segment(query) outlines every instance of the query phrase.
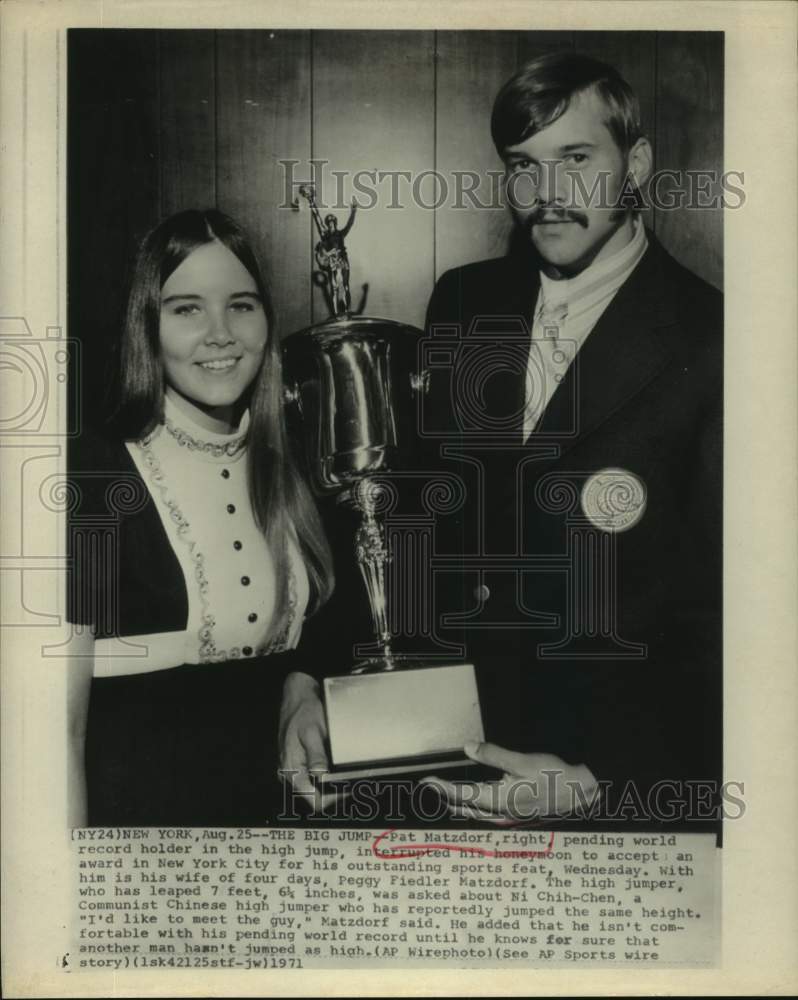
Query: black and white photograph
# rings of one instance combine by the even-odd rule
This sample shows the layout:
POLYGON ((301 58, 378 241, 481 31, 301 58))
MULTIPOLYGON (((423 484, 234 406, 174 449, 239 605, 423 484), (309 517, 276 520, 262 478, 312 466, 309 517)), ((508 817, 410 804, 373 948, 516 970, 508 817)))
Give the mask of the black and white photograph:
MULTIPOLYGON (((663 2, 663 19, 523 15, 498 22, 352 19, 216 16, 70 20, 54 34, 52 86, 28 76, 43 28, 21 32, 22 108, 58 106, 53 138, 22 120, 23 161, 54 150, 54 198, 26 181, 8 217, 21 225, 22 269, 2 318, 3 375, 11 389, 2 428, 11 511, 20 510, 20 541, 4 547, 8 648, 32 635, 39 653, 25 686, 5 688, 29 706, 49 676, 57 685, 33 715, 4 715, 8 747, 27 746, 34 729, 54 745, 44 783, 26 778, 6 800, 48 816, 64 919, 47 966, 78 982, 157 973, 167 996, 182 974, 247 984, 330 969, 406 974, 415 970, 606 971, 621 990, 656 991, 665 971, 722 975, 735 922, 732 872, 761 797, 738 721, 748 684, 789 713, 763 643, 767 586, 751 511, 753 420, 790 413, 790 395, 739 361, 752 294, 766 299, 764 248, 735 235, 762 203, 757 174, 740 155, 741 31, 700 3, 695 24, 663 2), (38 257, 55 265, 46 330, 36 307, 38 257), (41 251, 49 212, 55 252, 41 251)), ((784 469, 771 480, 771 518, 787 508, 784 469)), ((770 733, 783 766, 788 725, 774 713, 770 733)), ((764 4, 787 32, 786 7, 764 4)), ((773 668, 788 662, 775 639, 773 668)))
POLYGON ((97 31, 69 33, 68 233, 70 329, 80 333, 81 432, 72 441, 71 618, 94 638, 73 698, 76 816, 93 825, 251 826, 297 815, 378 823, 380 798, 396 820, 550 821, 560 819, 718 830, 721 813, 723 282, 722 215, 746 197, 739 174, 723 171, 723 33, 661 32, 97 31), (306 793, 307 812, 287 789, 306 793))

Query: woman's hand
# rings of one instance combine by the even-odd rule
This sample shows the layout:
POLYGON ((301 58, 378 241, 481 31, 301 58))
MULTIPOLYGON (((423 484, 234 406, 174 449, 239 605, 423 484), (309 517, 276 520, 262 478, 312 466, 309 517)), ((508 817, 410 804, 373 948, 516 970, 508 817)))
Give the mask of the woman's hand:
POLYGON ((588 807, 595 801, 599 791, 598 783, 590 770, 584 765, 570 765, 554 755, 538 753, 527 754, 511 751, 490 743, 469 744, 463 749, 472 760, 504 771, 500 780, 489 782, 452 782, 436 777, 422 779, 423 783, 433 785, 446 800, 451 816, 481 820, 499 825, 508 825, 563 816, 588 807))
POLYGON ((333 794, 323 795, 313 780, 313 774, 324 774, 330 768, 326 747, 328 734, 323 703, 320 697, 318 681, 308 675, 299 672, 289 674, 285 682, 279 720, 280 777, 291 784, 294 791, 308 802, 315 812, 321 812, 342 796, 333 794))

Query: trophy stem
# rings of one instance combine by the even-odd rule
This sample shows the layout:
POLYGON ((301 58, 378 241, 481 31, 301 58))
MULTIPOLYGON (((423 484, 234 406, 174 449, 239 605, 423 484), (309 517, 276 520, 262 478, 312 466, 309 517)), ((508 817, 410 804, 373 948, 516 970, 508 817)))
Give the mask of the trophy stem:
POLYGON ((377 656, 360 667, 354 668, 353 673, 376 669, 383 671, 393 670, 396 666, 391 644, 391 635, 388 621, 385 567, 390 558, 385 542, 382 528, 375 516, 375 494, 378 489, 365 478, 354 485, 351 495, 352 502, 361 515, 361 521, 355 536, 355 547, 356 557, 366 588, 374 630, 380 650, 377 656))

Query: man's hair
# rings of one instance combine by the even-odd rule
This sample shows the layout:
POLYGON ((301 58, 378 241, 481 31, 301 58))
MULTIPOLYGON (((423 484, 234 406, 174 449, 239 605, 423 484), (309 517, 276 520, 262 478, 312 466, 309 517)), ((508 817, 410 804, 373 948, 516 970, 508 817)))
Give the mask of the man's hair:
POLYGON ((528 63, 503 85, 495 100, 491 120, 492 138, 500 156, 507 147, 517 145, 552 123, 566 112, 574 96, 592 90, 605 104, 607 111, 606 125, 622 152, 627 153, 642 134, 638 101, 630 86, 613 67, 586 55, 570 51, 557 51, 539 57, 528 63))

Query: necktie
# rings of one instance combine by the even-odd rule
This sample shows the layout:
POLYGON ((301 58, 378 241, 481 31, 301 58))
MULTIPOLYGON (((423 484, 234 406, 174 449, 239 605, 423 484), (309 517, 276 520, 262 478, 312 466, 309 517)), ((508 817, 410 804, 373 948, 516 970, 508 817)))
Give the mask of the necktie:
POLYGON ((559 351, 558 342, 565 334, 565 326, 568 313, 567 303, 560 301, 548 303, 544 300, 533 323, 532 338, 526 384, 526 398, 523 435, 525 441, 538 424, 546 407, 557 387, 554 381, 557 377, 557 366, 554 355, 559 351))

